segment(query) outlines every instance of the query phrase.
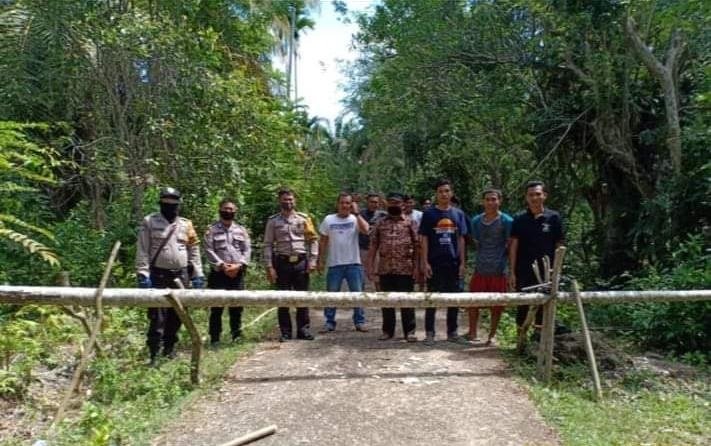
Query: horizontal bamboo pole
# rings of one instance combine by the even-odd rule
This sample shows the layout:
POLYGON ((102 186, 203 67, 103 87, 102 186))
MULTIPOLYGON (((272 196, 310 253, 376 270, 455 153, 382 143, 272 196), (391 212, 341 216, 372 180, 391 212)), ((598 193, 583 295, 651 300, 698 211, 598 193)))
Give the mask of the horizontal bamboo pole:
MULTIPOLYGON (((185 307, 240 306, 280 306, 335 307, 346 308, 355 306, 378 307, 414 307, 419 308, 452 306, 469 307, 485 307, 495 305, 540 305, 550 296, 539 293, 449 293, 405 292, 343 292, 252 290, 238 291, 216 290, 179 290, 124 288, 107 288, 102 301, 105 306, 122 307, 166 307, 170 305, 166 300, 167 295, 173 291, 185 307)), ((0 304, 25 304, 93 306, 96 289, 91 288, 12 286, 0 286, 0 304)), ((659 301, 674 302, 711 300, 711 290, 662 291, 629 291, 583 292, 579 294, 583 302, 596 303, 617 303, 659 301)), ((574 302, 576 297, 571 293, 559 293, 559 301, 574 302)))
MULTIPOLYGON (((648 302, 671 302, 700 301, 711 300, 711 290, 647 290, 645 291, 586 291, 580 292, 580 297, 583 302, 588 303, 606 304, 619 303, 648 302)), ((576 302, 575 294, 570 292, 561 292, 557 295, 559 301, 574 303, 576 302)))
MULTIPOLYGON (((249 290, 242 291, 201 289, 175 290, 158 289, 114 288, 105 290, 103 302, 105 306, 126 307, 165 307, 169 305, 165 297, 173 291, 185 307, 242 306, 253 306, 336 307, 345 308, 357 306, 376 307, 408 307, 489 306, 493 304, 518 305, 538 305, 548 297, 543 294, 537 293, 459 293, 391 292, 339 292, 305 291, 249 290)), ((94 288, 0 286, 0 303, 12 304, 93 305, 94 288)))

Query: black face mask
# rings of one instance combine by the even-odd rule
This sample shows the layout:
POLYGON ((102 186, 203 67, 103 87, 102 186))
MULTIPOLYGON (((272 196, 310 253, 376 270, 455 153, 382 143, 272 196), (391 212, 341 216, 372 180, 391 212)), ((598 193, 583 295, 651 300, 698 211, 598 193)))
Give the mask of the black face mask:
POLYGON ((179 204, 175 203, 160 203, 160 212, 169 222, 173 222, 177 217, 179 208, 179 204))
POLYGON ((388 206, 387 209, 388 214, 394 216, 398 216, 402 214, 402 208, 397 206, 388 206))
POLYGON ((221 219, 229 221, 233 220, 235 216, 235 212, 227 211, 220 211, 219 214, 221 218, 221 219))
POLYGON ((282 210, 288 211, 294 208, 292 203, 280 203, 280 206, 282 210))

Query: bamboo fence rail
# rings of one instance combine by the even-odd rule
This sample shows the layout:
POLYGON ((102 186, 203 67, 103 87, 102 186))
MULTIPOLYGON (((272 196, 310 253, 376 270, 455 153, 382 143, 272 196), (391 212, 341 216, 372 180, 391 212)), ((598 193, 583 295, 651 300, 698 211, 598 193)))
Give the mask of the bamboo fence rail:
MULTIPOLYGON (((222 290, 107 288, 103 294, 103 305, 109 307, 171 307, 166 297, 173 292, 185 307, 236 306, 283 306, 332 307, 347 308, 355 306, 378 307, 411 307, 420 308, 458 306, 463 307, 483 307, 495 305, 539 305, 545 303, 551 296, 541 293, 470 293, 388 292, 344 292, 253 290, 238 291, 222 290)), ((0 304, 73 305, 90 307, 95 304, 96 288, 11 286, 0 286, 0 304)), ((585 303, 603 304, 658 301, 673 302, 711 300, 711 290, 658 290, 654 291, 580 291, 580 299, 585 303)), ((557 301, 575 303, 575 294, 566 292, 558 292, 557 301)))

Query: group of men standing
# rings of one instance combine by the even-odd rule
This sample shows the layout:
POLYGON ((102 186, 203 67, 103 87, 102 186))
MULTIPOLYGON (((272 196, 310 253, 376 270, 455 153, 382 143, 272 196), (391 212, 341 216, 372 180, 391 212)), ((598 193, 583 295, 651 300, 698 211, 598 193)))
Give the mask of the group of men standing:
MULTIPOLYGON (((547 194, 543 182, 530 182, 526 187, 527 210, 513 218, 500 211, 503 197, 500 189, 486 189, 481 196, 484 212, 469 219, 453 202, 453 185, 445 178, 435 184, 435 202, 421 211, 414 209, 414 199, 399 193, 388 193, 383 211, 379 194, 368 194, 365 209, 360 209, 352 194, 345 192, 338 194, 336 213, 326 216, 317 229, 309 215, 297 211, 294 191, 283 189, 278 192, 280 212, 270 217, 265 228, 263 257, 268 279, 278 290, 308 290, 310 273, 326 270, 327 291, 339 291, 345 281, 349 291, 413 291, 416 285, 434 292, 462 292, 466 272, 467 239, 476 243, 475 269, 468 287, 470 292, 505 292, 537 284, 530 265, 545 256, 553 259, 555 248, 563 242, 563 227, 558 213, 544 207, 547 194)), ((171 187, 160 192, 160 211, 144 218, 139 235, 136 261, 139 287, 175 288, 176 277, 187 287, 189 277, 194 288, 204 287, 204 281, 197 236, 191 221, 178 216, 181 194, 171 187)), ((247 229, 234 222, 237 209, 234 200, 224 199, 219 204, 219 219, 209 227, 204 238, 205 253, 211 268, 207 283, 211 289, 244 290, 244 276, 251 259, 251 243, 247 229)), ((149 324, 147 339, 151 360, 154 365, 162 344, 164 356, 173 356, 180 321, 172 308, 152 308, 148 310, 149 324)), ((446 316, 447 340, 466 344, 477 338, 478 308, 469 309, 469 332, 467 337, 458 336, 458 307, 449 307, 446 316)), ((296 339, 312 340, 308 307, 296 308, 296 339)), ((403 338, 409 342, 417 342, 414 308, 401 308, 403 338)), ((294 335, 289 307, 281 307, 277 309, 281 342, 289 341, 294 335)), ((395 337, 396 317, 394 308, 382 308, 382 341, 395 337)), ((209 329, 211 344, 217 344, 220 339, 223 308, 211 308, 209 329)), ((241 307, 229 307, 230 329, 233 341, 241 337, 241 307)), ((425 343, 430 344, 435 340, 435 307, 425 310, 425 343)), ((325 308, 323 334, 336 330, 336 308, 325 308)), ((493 340, 504 307, 492 307, 488 344, 493 340)), ((352 318, 356 331, 368 331, 363 308, 355 307, 352 318)), ((527 313, 527 307, 519 306, 516 321, 521 326, 527 313)))

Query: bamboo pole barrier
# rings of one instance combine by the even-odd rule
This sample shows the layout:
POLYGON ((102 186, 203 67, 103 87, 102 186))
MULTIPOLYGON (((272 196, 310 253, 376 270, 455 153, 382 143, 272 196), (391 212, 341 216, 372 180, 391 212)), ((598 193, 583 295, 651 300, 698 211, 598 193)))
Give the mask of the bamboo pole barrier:
POLYGON ((121 241, 117 241, 112 250, 102 276, 99 287, 95 291, 94 302, 96 306, 96 318, 87 344, 83 351, 78 365, 74 372, 72 380, 56 413, 56 415, 50 427, 50 431, 59 424, 63 419, 70 400, 80 383, 81 378, 86 368, 100 332, 103 316, 103 312, 102 297, 109 279, 110 273, 121 245, 121 241))
MULTIPOLYGON (((653 290, 649 291, 645 290, 623 291, 584 291, 580 292, 580 298, 584 303, 607 304, 627 303, 650 302, 677 302, 700 301, 711 300, 711 289, 703 290, 653 290)), ((574 293, 563 292, 559 294, 559 301, 574 303, 576 300, 574 293)))
MULTIPOLYGON (((351 308, 355 306, 386 307, 408 307, 425 308, 455 306, 466 307, 485 307, 495 305, 540 305, 550 297, 541 293, 440 293, 418 292, 337 292, 312 291, 246 290, 183 290, 123 288, 106 288, 103 294, 103 305, 113 307, 171 307, 165 299, 173 291, 185 307, 238 306, 290 306, 351 308)), ((66 305, 93 306, 96 288, 9 286, 3 284, 0 288, 0 304, 66 305)), ((584 303, 605 304, 643 302, 678 302, 711 300, 711 290, 604 291, 584 291, 579 294, 584 303)), ((574 303, 576 298, 573 293, 559 292, 558 301, 574 303)))
POLYGON ((550 299, 543 305, 543 324, 541 331, 537 364, 538 375, 545 384, 550 382, 552 371, 554 345, 555 319, 558 293, 563 261, 566 251, 565 246, 561 246, 556 249, 552 269, 548 257, 544 257, 544 262, 546 274, 545 281, 551 281, 551 294, 550 299))
MULTIPOLYGON (((175 294, 175 290, 165 297, 171 304, 182 322, 185 326, 190 335, 192 347, 191 352, 191 383, 197 386, 200 382, 200 362, 202 346, 200 334, 191 317, 182 304, 179 298, 175 294)), ((177 278, 173 281, 180 290, 185 289, 181 280, 177 278)))
MULTIPOLYGON (((247 290, 187 289, 183 290, 123 288, 105 289, 103 305, 122 307, 170 307, 170 303, 165 300, 167 295, 173 291, 185 307, 242 306, 253 306, 280 307, 284 306, 303 307, 328 307, 351 308, 355 306, 378 307, 412 307, 423 308, 457 306, 463 307, 476 306, 486 307, 493 305, 533 305, 543 303, 549 297, 540 293, 450 293, 409 292, 337 292, 313 291, 247 290)), ((16 304, 71 305, 88 306, 92 304, 94 288, 35 287, 15 286, 0 286, 0 303, 16 304)))
POLYGON ((581 326, 584 339, 584 344, 590 367, 593 380, 594 392, 594 399, 601 402, 602 396, 601 384, 594 351, 587 323, 582 301, 580 298, 580 292, 578 282, 574 279, 572 282, 573 293, 576 297, 576 304, 581 321, 581 326))

